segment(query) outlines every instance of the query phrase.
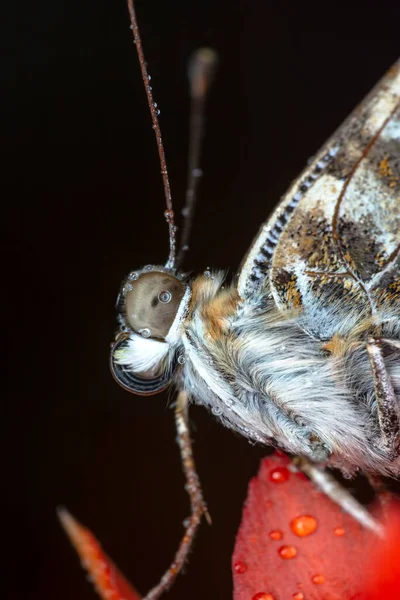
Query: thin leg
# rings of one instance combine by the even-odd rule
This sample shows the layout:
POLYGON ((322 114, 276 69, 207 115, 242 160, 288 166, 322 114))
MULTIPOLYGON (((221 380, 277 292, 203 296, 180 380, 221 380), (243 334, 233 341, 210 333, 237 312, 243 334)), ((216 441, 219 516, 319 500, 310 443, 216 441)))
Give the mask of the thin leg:
POLYGON ((340 484, 327 470, 316 465, 307 459, 300 457, 294 457, 293 463, 297 469, 301 470, 323 493, 350 515, 359 523, 382 538, 384 534, 384 530, 381 524, 373 518, 373 516, 367 511, 365 507, 356 500, 347 489, 340 484))
POLYGON ((395 460, 399 455, 400 433, 400 408, 390 378, 389 374, 386 368, 382 351, 382 341, 370 338, 367 345, 367 349, 373 375, 378 414, 379 423, 381 431, 381 444, 395 460))
POLYGON ((188 520, 188 524, 172 563, 169 568, 162 577, 158 585, 153 588, 145 597, 143 600, 156 600, 171 586, 184 565, 190 551, 196 532, 201 520, 202 516, 205 515, 209 523, 211 522, 203 496, 199 478, 197 474, 193 456, 188 420, 188 398, 186 392, 179 392, 175 412, 176 425, 178 436, 178 443, 180 448, 183 468, 186 479, 186 489, 190 497, 191 511, 191 515, 188 520))

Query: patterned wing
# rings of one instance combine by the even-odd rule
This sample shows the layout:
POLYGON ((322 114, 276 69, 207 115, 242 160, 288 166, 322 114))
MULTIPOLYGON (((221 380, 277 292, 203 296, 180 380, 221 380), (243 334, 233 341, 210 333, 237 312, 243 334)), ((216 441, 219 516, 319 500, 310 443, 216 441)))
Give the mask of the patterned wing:
POLYGON ((328 141, 313 161, 293 184, 269 219, 262 227, 243 261, 238 280, 238 292, 245 301, 256 297, 268 278, 271 291, 279 309, 300 309, 304 316, 305 328, 318 339, 329 339, 337 328, 337 318, 351 321, 356 315, 381 312, 400 315, 400 60, 389 71, 367 97, 328 141))

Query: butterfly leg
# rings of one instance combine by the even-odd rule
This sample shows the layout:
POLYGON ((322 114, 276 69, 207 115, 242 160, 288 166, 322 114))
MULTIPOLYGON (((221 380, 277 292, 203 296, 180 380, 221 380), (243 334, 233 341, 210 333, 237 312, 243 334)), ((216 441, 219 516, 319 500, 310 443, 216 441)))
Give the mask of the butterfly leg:
POLYGON ((172 563, 161 579, 157 586, 150 590, 143 600, 156 600, 171 586, 184 565, 190 551, 196 532, 201 520, 202 516, 205 515, 208 522, 212 523, 203 496, 200 481, 196 471, 194 460, 190 435, 188 415, 188 398, 186 392, 180 392, 178 396, 175 411, 176 426, 178 435, 177 439, 180 449, 183 469, 186 479, 186 489, 190 497, 191 509, 191 515, 187 520, 186 529, 172 563))
POLYGON ((313 483, 316 487, 363 526, 377 534, 378 536, 382 537, 384 532, 382 527, 379 523, 357 499, 331 475, 328 470, 303 457, 294 457, 292 461, 296 468, 304 473, 313 483))
POLYGON ((388 372, 385 365, 382 349, 382 340, 370 338, 367 344, 367 349, 373 376, 379 423, 381 432, 381 437, 380 444, 391 456, 394 459, 398 457, 400 453, 400 407, 388 372))

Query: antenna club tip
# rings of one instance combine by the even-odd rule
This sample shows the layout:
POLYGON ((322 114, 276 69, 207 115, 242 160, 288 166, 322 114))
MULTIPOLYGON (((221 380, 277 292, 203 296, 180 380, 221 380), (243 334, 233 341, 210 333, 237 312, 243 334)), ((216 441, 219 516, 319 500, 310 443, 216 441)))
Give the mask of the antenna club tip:
POLYGON ((206 47, 204 48, 200 48, 194 52, 189 61, 188 69, 188 73, 191 90, 191 95, 194 97, 199 97, 203 96, 207 93, 214 76, 218 61, 218 56, 215 50, 206 47))

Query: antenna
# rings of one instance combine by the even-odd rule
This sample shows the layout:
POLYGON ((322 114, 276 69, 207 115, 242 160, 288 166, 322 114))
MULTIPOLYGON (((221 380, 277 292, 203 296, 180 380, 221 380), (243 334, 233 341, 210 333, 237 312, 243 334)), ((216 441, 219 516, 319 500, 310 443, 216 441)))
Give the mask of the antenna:
POLYGON ((201 48, 196 51, 191 58, 188 67, 188 74, 190 86, 191 104, 190 125, 187 185, 185 206, 182 211, 184 222, 177 263, 177 268, 181 266, 188 248, 188 243, 192 227, 195 208, 197 200, 197 190, 199 181, 202 174, 200 167, 201 150, 204 133, 204 113, 206 97, 213 78, 218 60, 216 52, 209 48, 201 48))
POLYGON ((157 144, 164 189, 166 208, 164 214, 169 227, 169 240, 170 248, 168 260, 165 267, 171 269, 176 269, 176 229, 175 225, 170 186, 161 132, 158 120, 158 110, 153 100, 149 77, 146 64, 134 6, 134 0, 127 0, 128 9, 130 16, 133 34, 146 93, 157 144))

